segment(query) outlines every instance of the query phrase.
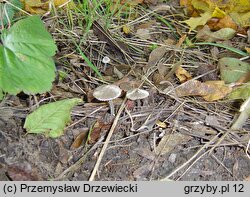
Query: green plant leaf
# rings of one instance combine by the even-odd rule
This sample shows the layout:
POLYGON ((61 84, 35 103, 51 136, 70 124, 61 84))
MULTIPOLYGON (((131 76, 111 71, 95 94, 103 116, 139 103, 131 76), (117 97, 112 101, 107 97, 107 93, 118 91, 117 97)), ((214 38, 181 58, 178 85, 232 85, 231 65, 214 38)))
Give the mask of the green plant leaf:
POLYGON ((18 0, 10 0, 5 3, 0 3, 0 13, 2 13, 2 16, 0 16, 4 19, 2 20, 3 24, 0 23, 0 25, 6 25, 10 22, 11 22, 14 16, 14 15, 18 10, 17 8, 21 8, 20 9, 23 7, 22 3, 18 0), (13 6, 16 6, 16 8, 15 7, 13 6))
POLYGON ((201 30, 199 30, 196 36, 197 40, 203 40, 207 42, 215 42, 221 40, 228 40, 234 37, 236 32, 234 29, 228 28, 223 28, 217 31, 213 32, 210 30, 209 26, 205 25, 201 30))
POLYGON ((2 100, 4 96, 2 91, 0 89, 0 102, 2 100))
POLYGON ((236 58, 224 57, 226 58, 221 58, 218 63, 219 66, 221 79, 225 81, 225 83, 230 83, 238 81, 240 78, 250 71, 250 64, 249 64, 246 62, 244 62, 236 58))
POLYGON ((229 99, 242 99, 244 100, 250 97, 250 83, 245 83, 247 84, 244 84, 234 89, 228 96, 229 99))
POLYGON ((38 16, 32 16, 16 22, 8 31, 3 29, 1 36, 2 45, 0 45, 0 89, 4 91, 15 95, 16 94, 22 91, 25 93, 30 94, 43 93, 50 90, 52 86, 52 82, 55 77, 55 65, 52 56, 54 55, 57 48, 54 41, 45 28, 42 22, 38 16))
POLYGON ((24 127, 27 131, 29 133, 33 133, 40 134, 42 133, 52 138, 55 138, 60 136, 63 135, 64 129, 67 123, 71 120, 70 113, 71 109, 76 105, 81 102, 82 102, 82 100, 78 98, 75 98, 71 99, 67 99, 43 105, 33 112, 27 116, 25 122, 24 127))

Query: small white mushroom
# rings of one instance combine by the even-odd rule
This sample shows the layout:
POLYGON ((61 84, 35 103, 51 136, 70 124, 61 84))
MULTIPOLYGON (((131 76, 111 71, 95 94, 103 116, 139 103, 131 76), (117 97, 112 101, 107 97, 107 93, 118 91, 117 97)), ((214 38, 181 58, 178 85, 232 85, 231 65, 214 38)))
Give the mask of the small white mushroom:
POLYGON ((143 99, 149 96, 149 92, 148 91, 137 88, 136 89, 132 89, 127 92, 126 97, 131 100, 136 100, 143 99))
POLYGON ((104 64, 104 69, 103 70, 105 71, 108 63, 110 62, 110 58, 108 56, 104 56, 102 60, 102 61, 104 64))
POLYGON ((114 110, 114 106, 112 100, 119 97, 120 96, 122 91, 118 86, 114 85, 110 84, 112 85, 104 85, 100 86, 94 90, 93 95, 94 97, 100 101, 108 101, 110 109, 111 115, 115 116, 114 110))

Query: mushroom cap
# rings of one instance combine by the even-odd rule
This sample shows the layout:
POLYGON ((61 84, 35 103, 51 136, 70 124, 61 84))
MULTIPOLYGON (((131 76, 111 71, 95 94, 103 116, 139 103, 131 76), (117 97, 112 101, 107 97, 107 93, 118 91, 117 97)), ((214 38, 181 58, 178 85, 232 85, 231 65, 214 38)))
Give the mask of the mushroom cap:
POLYGON ((103 63, 105 64, 110 62, 110 58, 108 56, 104 56, 102 60, 103 63))
POLYGON ((148 91, 136 88, 137 89, 132 89, 127 92, 126 97, 131 100, 143 99, 149 96, 149 92, 148 91))
POLYGON ((114 85, 110 84, 112 85, 104 85, 100 86, 94 90, 93 95, 95 98, 101 101, 109 101, 119 97, 120 96, 122 91, 118 86, 114 85))

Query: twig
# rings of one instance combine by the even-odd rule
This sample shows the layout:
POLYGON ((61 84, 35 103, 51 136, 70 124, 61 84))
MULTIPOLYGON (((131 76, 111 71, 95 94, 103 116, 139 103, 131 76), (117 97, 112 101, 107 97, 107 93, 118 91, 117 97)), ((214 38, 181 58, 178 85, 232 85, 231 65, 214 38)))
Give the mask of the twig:
POLYGON ((125 98, 122 103, 118 112, 111 127, 105 142, 103 146, 101 151, 94 168, 89 179, 89 181, 94 181, 94 179, 100 164, 105 152, 108 145, 110 141, 112 135, 118 122, 120 116, 122 112, 125 107, 125 104, 127 99, 125 98))

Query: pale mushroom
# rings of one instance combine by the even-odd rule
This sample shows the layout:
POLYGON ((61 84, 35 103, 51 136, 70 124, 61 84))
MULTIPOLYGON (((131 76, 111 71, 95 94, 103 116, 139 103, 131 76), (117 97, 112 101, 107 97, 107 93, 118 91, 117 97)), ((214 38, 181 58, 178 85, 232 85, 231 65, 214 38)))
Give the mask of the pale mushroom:
POLYGON ((148 91, 137 88, 136 89, 132 89, 127 92, 126 97, 131 100, 136 100, 143 99, 149 96, 149 92, 148 91))
POLYGON ((107 64, 110 62, 110 58, 108 56, 104 56, 102 60, 102 61, 104 64, 104 69, 103 70, 105 71, 107 67, 107 64))
POLYGON ((120 96, 122 91, 118 86, 114 85, 110 84, 112 85, 104 85, 100 86, 94 90, 93 95, 94 97, 100 101, 108 101, 110 109, 111 115, 113 116, 115 115, 114 111, 114 107, 113 102, 112 100, 119 97, 120 96))

